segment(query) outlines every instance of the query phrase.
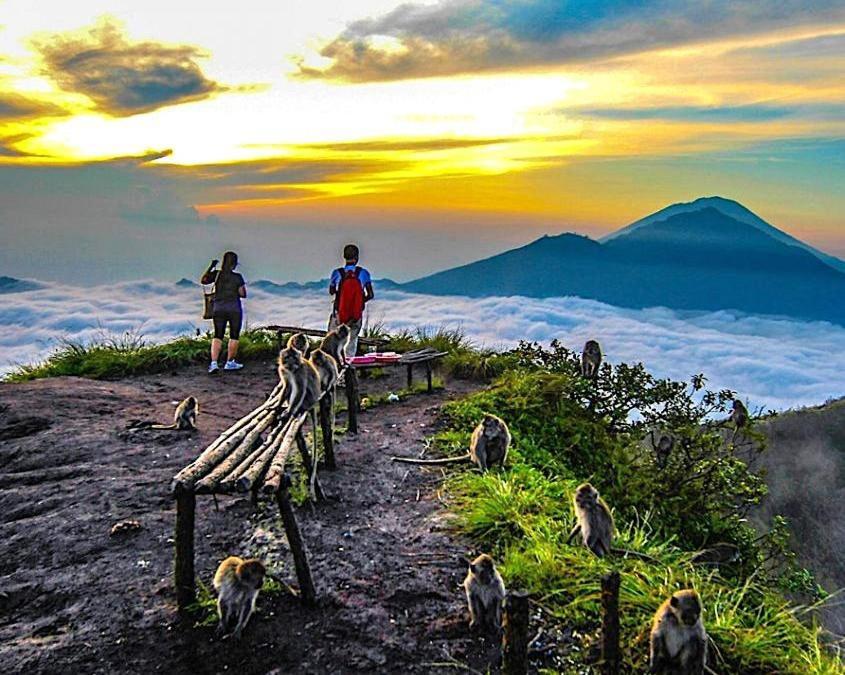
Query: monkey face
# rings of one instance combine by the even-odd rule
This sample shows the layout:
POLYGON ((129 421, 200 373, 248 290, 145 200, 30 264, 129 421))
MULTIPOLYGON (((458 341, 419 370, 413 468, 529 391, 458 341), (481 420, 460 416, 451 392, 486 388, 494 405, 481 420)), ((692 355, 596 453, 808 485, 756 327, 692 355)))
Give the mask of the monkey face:
POLYGON ((599 494, 597 490, 589 483, 585 483, 578 487, 575 494, 575 501, 578 506, 588 509, 593 507, 597 503, 599 494))
POLYGON ((676 616, 681 623, 688 626, 692 626, 699 620, 701 612, 701 604, 697 593, 693 590, 677 591, 670 599, 670 603, 676 616))
POLYGON ((478 578, 481 583, 487 585, 493 582, 495 568, 492 558, 486 554, 482 554, 475 559, 470 565, 470 569, 474 575, 478 578))
POLYGON ((499 433, 498 421, 494 418, 490 416, 486 416, 483 420, 483 431, 484 435, 490 438, 496 437, 499 433))
POLYGON ((299 352, 291 348, 283 350, 280 354, 279 359, 280 364, 287 370, 294 371, 300 367, 301 363, 301 358, 299 352))
POLYGON ((307 339, 305 335, 300 333, 295 335, 291 339, 291 346, 301 352, 304 352, 307 348, 308 344, 307 339))
POLYGON ((238 566, 238 576, 242 582, 256 589, 260 589, 263 584, 263 581, 266 571, 265 567, 262 562, 256 559, 245 561, 238 566))

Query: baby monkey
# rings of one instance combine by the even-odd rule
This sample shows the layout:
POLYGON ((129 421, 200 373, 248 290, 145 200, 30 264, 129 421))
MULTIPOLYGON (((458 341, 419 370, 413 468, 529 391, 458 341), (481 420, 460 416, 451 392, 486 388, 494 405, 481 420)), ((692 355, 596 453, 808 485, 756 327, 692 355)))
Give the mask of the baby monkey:
POLYGON ((460 456, 429 460, 401 457, 392 457, 393 461, 416 464, 437 465, 459 462, 469 460, 476 464, 483 472, 489 469, 492 465, 497 464, 504 466, 511 440, 511 436, 507 424, 498 416, 487 413, 475 428, 472 434, 469 452, 460 456))
POLYGON ((213 584, 218 593, 217 609, 219 618, 217 636, 222 637, 232 634, 239 640, 254 609, 258 593, 262 586, 266 571, 262 562, 256 559, 245 560, 239 557, 232 556, 227 558, 219 565, 214 578, 213 584))
POLYGON ((174 423, 170 425, 163 425, 147 421, 134 421, 129 426, 132 431, 143 429, 193 431, 197 430, 196 422, 199 409, 197 399, 193 396, 187 396, 177 407, 174 413, 174 423))
POLYGON ((679 590, 661 604, 654 617, 650 637, 650 655, 649 664, 651 673, 664 673, 670 675, 702 675, 705 671, 707 644, 707 635, 701 619, 702 606, 698 594, 695 590, 679 590))
POLYGON ((326 334, 320 345, 320 349, 334 358, 339 369, 347 366, 346 351, 351 332, 349 326, 345 324, 342 324, 334 330, 326 334))
POLYGON ((461 559, 468 565, 468 571, 463 584, 467 598, 470 616, 470 630, 478 627, 498 634, 501 632, 503 603, 506 595, 506 591, 502 578, 496 569, 492 558, 486 554, 481 554, 471 562, 465 559, 461 559))
POLYGON ((602 354, 600 344, 595 340, 588 340, 585 344, 582 354, 581 363, 582 376, 586 378, 595 378, 598 374, 599 368, 602 361, 602 354))

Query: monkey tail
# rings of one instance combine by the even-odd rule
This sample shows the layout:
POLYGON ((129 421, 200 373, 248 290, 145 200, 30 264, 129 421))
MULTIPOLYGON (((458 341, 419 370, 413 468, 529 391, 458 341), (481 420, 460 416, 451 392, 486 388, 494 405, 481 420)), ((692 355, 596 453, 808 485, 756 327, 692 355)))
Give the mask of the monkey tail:
POLYGON ((153 421, 134 421, 128 427, 130 431, 136 431, 145 429, 166 430, 176 430, 179 426, 176 424, 164 425, 152 422, 153 421))
POLYGON ((461 456, 427 460, 408 457, 391 456, 391 461, 405 463, 429 465, 440 465, 461 462, 468 460, 471 456, 469 452, 461 456))

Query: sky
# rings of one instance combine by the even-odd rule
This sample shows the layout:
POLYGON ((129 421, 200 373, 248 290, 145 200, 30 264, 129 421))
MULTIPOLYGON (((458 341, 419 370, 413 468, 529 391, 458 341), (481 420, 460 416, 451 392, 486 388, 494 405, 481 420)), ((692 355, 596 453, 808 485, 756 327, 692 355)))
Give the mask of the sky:
MULTIPOLYGON (((599 338, 605 358, 613 363, 643 362, 653 375, 687 381, 693 374, 704 373, 712 390, 731 389, 754 411, 816 405, 845 394, 845 327, 825 323, 752 316, 730 311, 689 313, 659 308, 631 310, 573 297, 545 299, 491 297, 480 300, 454 296, 430 296, 383 289, 368 306, 366 320, 392 331, 422 327, 460 329, 479 346, 510 348, 523 339, 546 343, 555 337, 571 349, 580 350, 587 339, 599 338)), ((144 280, 85 287, 43 282, 39 288, 0 295, 0 376, 17 365, 43 360, 63 340, 82 342, 108 337, 119 339, 126 333, 149 342, 161 342, 178 335, 193 335, 196 328, 206 331, 210 324, 200 319, 200 289, 158 280, 144 280)), ((329 310, 327 293, 318 291, 284 290, 254 286, 244 304, 247 325, 294 324, 318 327, 324 325, 329 310)))
POLYGON ((374 276, 405 280, 501 251, 548 233, 576 231, 596 238, 674 202, 715 194, 737 200, 777 227, 834 255, 845 256, 845 1, 621 0, 438 0, 412 3, 387 0, 210 3, 205 1, 0 0, 0 274, 85 285, 143 278, 196 278, 208 260, 233 247, 249 278, 308 280, 327 275, 346 241, 357 241, 374 276))

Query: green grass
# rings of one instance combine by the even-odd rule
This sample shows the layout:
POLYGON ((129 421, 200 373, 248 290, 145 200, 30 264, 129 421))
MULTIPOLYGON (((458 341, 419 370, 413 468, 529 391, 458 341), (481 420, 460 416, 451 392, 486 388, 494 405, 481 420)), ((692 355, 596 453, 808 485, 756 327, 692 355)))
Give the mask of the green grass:
MULTIPOLYGON (((20 366, 5 377, 6 381, 17 382, 49 377, 74 376, 96 379, 116 379, 141 374, 167 371, 195 363, 206 363, 209 358, 211 336, 207 334, 198 337, 184 336, 162 344, 149 343, 139 335, 128 333, 119 336, 105 336, 90 342, 65 341, 49 356, 42 362, 20 366)), ((266 331, 246 331, 240 336, 238 359, 245 360, 274 357, 278 350, 275 335, 266 331)))
MULTIPOLYGON (((433 439, 438 450, 447 455, 467 447, 470 431, 486 411, 501 415, 510 425, 515 440, 506 468, 482 475, 475 471, 456 469, 446 482, 453 501, 454 527, 494 556, 508 587, 523 589, 556 617, 585 635, 584 652, 600 625, 600 578, 614 568, 621 573, 620 611, 623 666, 631 672, 647 672, 649 622, 658 606, 678 588, 695 588, 703 599, 705 625, 715 647, 715 671, 722 673, 844 673, 843 661, 823 645, 822 632, 804 609, 789 602, 779 586, 777 576, 752 559, 753 564, 718 570, 690 563, 696 537, 744 536, 747 528, 713 505, 706 506, 694 533, 655 508, 664 480, 633 448, 630 430, 619 432, 609 429, 608 416, 597 416, 572 393, 581 385, 566 374, 540 371, 510 373, 494 387, 445 406, 448 427, 433 439), (632 557, 597 558, 583 546, 566 544, 574 518, 571 500, 576 486, 585 479, 599 485, 611 505, 623 504, 615 512, 617 531, 613 546, 649 555, 655 563, 632 557), (653 483, 636 475, 652 476, 653 483)), ((737 495, 744 495, 747 476, 730 465, 737 495)), ((678 401, 678 391, 659 384, 655 385, 678 401)))

